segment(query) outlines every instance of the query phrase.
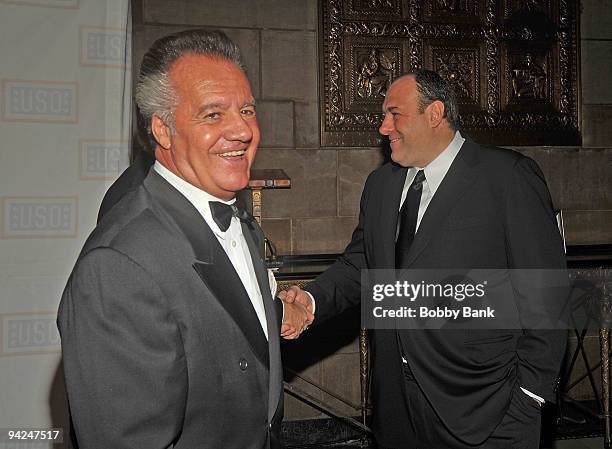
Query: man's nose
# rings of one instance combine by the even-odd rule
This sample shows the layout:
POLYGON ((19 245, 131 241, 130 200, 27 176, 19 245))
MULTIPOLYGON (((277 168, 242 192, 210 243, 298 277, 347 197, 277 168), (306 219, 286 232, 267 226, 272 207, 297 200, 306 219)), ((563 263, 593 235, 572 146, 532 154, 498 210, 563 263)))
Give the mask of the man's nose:
POLYGON ((253 136, 253 131, 249 122, 250 122, 256 126, 256 118, 251 116, 245 116, 239 112, 232 115, 232 120, 229 121, 225 134, 227 140, 238 140, 244 142, 252 141, 253 136))
POLYGON ((386 113, 384 117, 383 121, 379 129, 379 133, 384 136, 388 136, 392 131, 394 129, 393 124, 393 122, 391 114, 387 113, 386 113))

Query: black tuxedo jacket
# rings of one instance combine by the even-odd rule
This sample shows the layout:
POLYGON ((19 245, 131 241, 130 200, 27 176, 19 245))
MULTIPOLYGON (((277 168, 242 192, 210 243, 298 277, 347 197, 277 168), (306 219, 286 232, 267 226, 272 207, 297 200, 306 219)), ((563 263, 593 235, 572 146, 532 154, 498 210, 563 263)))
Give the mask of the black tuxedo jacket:
MULTIPOLYGON (((514 151, 478 145, 467 139, 426 210, 408 254, 408 268, 491 269, 520 268, 566 268, 564 252, 544 177, 534 161, 514 151)), ((508 406, 512 390, 522 387, 550 401, 554 401, 554 387, 566 344, 566 331, 492 330, 457 330, 421 331, 398 330, 395 347, 401 347, 418 383, 441 419, 453 434, 467 443, 478 444, 485 440, 502 418, 508 406)), ((370 174, 366 182, 361 201, 359 223, 342 257, 329 269, 305 288, 316 298, 317 320, 321 321, 360 301, 360 269, 394 269, 396 228, 401 194, 407 169, 389 162, 370 174)), ((404 395, 401 362, 397 351, 388 350, 395 343, 389 339, 389 331, 373 331, 373 376, 374 426, 380 443, 392 446, 402 439, 402 418, 406 412, 400 398, 404 395)), ((529 304, 521 304, 519 308, 528 313, 529 304)), ((563 298, 559 298, 559 310, 565 305, 563 298)))
POLYGON ((263 235, 254 219, 243 227, 264 302, 267 321, 268 341, 237 273, 211 230, 191 203, 152 169, 141 186, 129 193, 105 215, 84 246, 64 292, 59 310, 58 323, 62 339, 63 361, 69 403, 75 431, 81 449, 228 448, 279 448, 278 435, 282 414, 282 374, 279 343, 280 323, 279 304, 274 304, 261 252, 263 235))

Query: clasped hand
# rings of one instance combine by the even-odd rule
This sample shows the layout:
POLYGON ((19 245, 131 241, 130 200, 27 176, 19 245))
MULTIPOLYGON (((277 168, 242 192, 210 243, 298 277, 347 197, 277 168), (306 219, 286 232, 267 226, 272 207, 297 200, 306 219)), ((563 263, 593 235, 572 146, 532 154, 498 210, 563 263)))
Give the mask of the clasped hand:
POLYGON ((281 328, 281 336, 286 339, 297 339, 303 331, 307 329, 314 320, 314 316, 313 312, 314 306, 310 297, 304 290, 295 285, 288 289, 280 292, 276 295, 284 302, 284 311, 283 322, 281 328))

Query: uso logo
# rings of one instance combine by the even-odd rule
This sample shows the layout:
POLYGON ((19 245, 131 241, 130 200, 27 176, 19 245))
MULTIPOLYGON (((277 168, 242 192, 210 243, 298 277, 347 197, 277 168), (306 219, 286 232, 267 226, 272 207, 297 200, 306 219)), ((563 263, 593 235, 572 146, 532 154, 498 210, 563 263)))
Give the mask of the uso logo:
POLYGON ((86 27, 84 26, 80 28, 80 64, 83 66, 90 66, 128 68, 131 66, 131 38, 129 38, 125 30, 112 28, 96 27, 86 27))
POLYGON ((60 198, 44 197, 39 198, 21 197, 6 197, 2 199, 3 207, 3 219, 2 238, 52 238, 75 237, 77 233, 77 197, 60 198))
POLYGON ((129 147, 127 141, 95 140, 80 140, 80 175, 81 179, 113 179, 129 166, 129 147))
POLYGON ((77 83, 69 82, 10 80, 3 80, 3 111, 2 118, 6 121, 58 122, 63 123, 77 123, 77 109, 78 87, 77 83))
POLYGON ((2 355, 16 355, 36 353, 60 352, 60 336, 56 324, 56 312, 44 312, 40 313, 34 312, 33 313, 11 314, 1 315, 2 333, 2 355))

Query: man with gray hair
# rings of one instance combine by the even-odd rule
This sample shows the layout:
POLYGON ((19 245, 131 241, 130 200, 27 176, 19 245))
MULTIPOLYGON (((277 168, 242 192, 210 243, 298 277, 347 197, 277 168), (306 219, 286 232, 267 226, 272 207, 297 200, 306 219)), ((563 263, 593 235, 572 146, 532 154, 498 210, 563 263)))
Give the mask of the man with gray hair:
MULTIPOLYGON (((472 269, 565 269, 565 259, 549 193, 542 173, 534 161, 514 151, 479 145, 458 132, 458 111, 451 87, 435 71, 419 69, 395 80, 387 92, 383 106, 384 119, 378 131, 389 140, 392 160, 369 175, 363 191, 358 225, 347 248, 335 264, 302 291, 296 286, 278 295, 311 308, 315 299, 317 323, 361 301, 361 269, 413 270, 450 269, 465 273, 472 269)), ((555 400, 554 388, 566 344, 566 332, 558 330, 512 329, 396 329, 372 330, 372 379, 373 425, 379 448, 412 449, 538 449, 541 403, 555 400)), ((521 323, 532 322, 532 312, 542 306, 541 298, 517 293, 515 297, 521 323)), ((549 310, 551 316, 563 310, 564 298, 556 297, 549 310)))
POLYGON ((76 438, 81 449, 230 448, 279 448, 279 430, 283 412, 282 373, 279 344, 282 316, 299 333, 313 319, 303 307, 274 301, 276 284, 262 261, 263 235, 254 218, 235 204, 235 193, 246 187, 260 137, 254 101, 237 46, 219 31, 190 30, 162 38, 145 54, 136 87, 136 99, 157 159, 143 182, 107 211, 85 244, 63 294, 58 316, 68 397, 76 438))

